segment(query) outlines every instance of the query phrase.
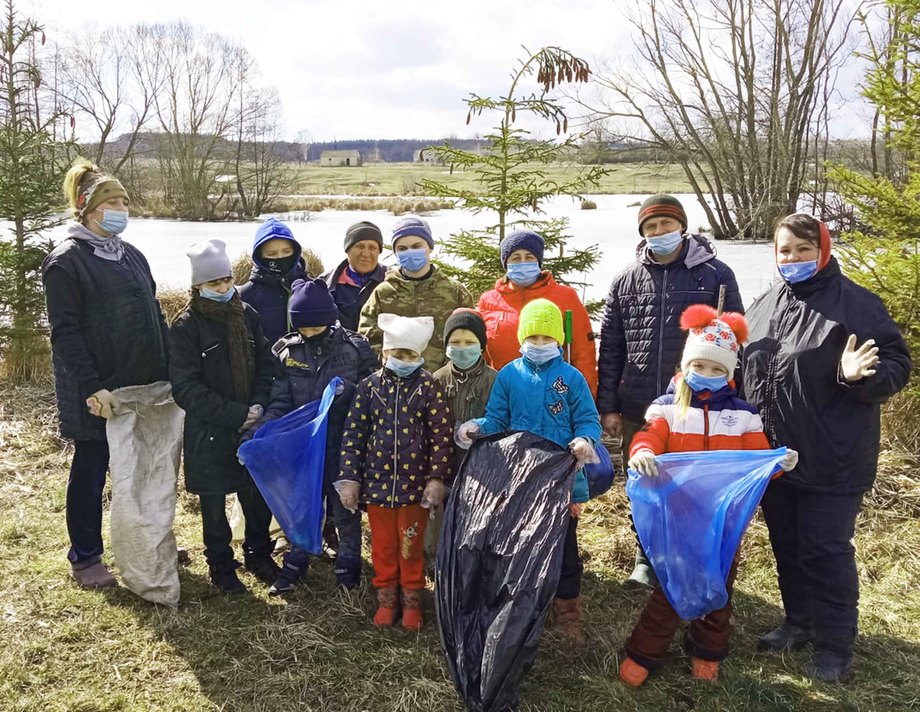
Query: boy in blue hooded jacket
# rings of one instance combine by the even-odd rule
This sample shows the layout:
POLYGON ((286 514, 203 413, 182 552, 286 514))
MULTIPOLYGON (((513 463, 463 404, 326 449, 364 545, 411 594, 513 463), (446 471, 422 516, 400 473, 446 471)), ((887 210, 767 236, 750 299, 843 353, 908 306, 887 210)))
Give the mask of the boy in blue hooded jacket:
POLYGON ((456 439, 460 447, 470 447, 474 434, 489 435, 508 430, 532 432, 570 450, 578 462, 569 523, 564 544, 562 570, 553 604, 554 617, 563 635, 574 645, 582 645, 580 586, 583 566, 578 549, 576 527, 582 503, 589 499, 587 479, 581 469, 585 463, 598 461, 595 448, 601 437, 600 418, 587 381, 577 369, 564 361, 561 346, 565 341, 562 314, 555 304, 545 299, 537 299, 527 304, 520 313, 518 334, 522 356, 501 369, 493 386, 484 417, 465 422, 458 429, 456 439))

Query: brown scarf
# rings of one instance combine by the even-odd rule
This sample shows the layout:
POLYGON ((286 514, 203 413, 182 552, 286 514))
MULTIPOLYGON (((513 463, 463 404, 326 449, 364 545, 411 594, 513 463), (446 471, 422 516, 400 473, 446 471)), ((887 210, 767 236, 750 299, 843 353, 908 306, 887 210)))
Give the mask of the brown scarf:
POLYGON ((251 396, 251 387, 255 366, 254 351, 251 344, 252 336, 244 312, 243 304, 237 292, 227 303, 221 303, 202 297, 197 290, 192 289, 190 308, 206 318, 226 325, 228 337, 228 349, 235 401, 248 404, 251 396))

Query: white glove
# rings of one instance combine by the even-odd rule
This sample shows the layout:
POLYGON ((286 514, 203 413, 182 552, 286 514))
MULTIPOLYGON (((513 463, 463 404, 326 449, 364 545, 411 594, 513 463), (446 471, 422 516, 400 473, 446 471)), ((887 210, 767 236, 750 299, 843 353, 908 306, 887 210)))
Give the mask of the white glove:
POLYGON ((116 403, 116 398, 108 389, 102 389, 89 396, 85 401, 89 411, 93 415, 107 419, 113 417, 113 408, 116 403))
POLYGON ((850 334, 845 349, 840 360, 840 370, 847 382, 855 382, 875 374, 876 370, 874 368, 878 362, 878 350, 873 339, 868 339, 857 349, 855 348, 857 339, 856 334, 850 334))
POLYGON ((568 445, 568 449, 575 457, 577 461, 577 466, 580 470, 587 464, 591 464, 599 462, 600 460, 593 445, 586 438, 580 437, 575 437, 568 445))
POLYGON ((469 449, 473 442, 472 437, 481 431, 479 424, 472 420, 463 423, 458 427, 455 436, 455 441, 457 445, 463 449, 469 449))
POLYGON ((442 480, 438 479, 432 479, 427 484, 423 492, 423 496, 421 506, 427 509, 436 509, 442 505, 445 497, 445 488, 442 480))
POLYGON ((333 483, 334 488, 338 494, 343 507, 353 513, 357 511, 360 488, 360 483, 352 480, 338 480, 333 483))
POLYGON ((792 449, 787 449, 787 453, 780 463, 780 467, 786 472, 793 470, 796 466, 799 459, 799 455, 797 451, 792 449))
POLYGON ((263 407, 259 404, 254 404, 249 407, 246 419, 240 428, 240 432, 246 431, 254 425, 264 413, 263 407))
POLYGON ((656 476, 659 474, 657 465, 655 461, 655 454, 650 450, 645 449, 637 452, 628 462, 628 467, 636 471, 645 476, 656 476))

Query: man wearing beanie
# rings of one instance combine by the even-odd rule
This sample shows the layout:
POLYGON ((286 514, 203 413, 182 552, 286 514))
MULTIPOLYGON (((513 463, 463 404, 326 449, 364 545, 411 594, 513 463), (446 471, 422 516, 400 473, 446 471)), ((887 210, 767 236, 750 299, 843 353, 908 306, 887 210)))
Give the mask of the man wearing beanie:
MULTIPOLYGON (((602 322, 598 375, 597 401, 605 432, 611 436, 622 438, 623 463, 627 462, 631 438, 643 427, 645 412, 652 401, 665 391, 680 361, 684 340, 680 327, 680 314, 693 303, 717 306, 721 287, 725 288, 724 310, 741 313, 743 306, 735 277, 731 269, 717 258, 714 246, 704 236, 687 234, 688 220, 682 204, 675 196, 657 193, 642 202, 638 216, 638 230, 643 239, 637 247, 635 262, 614 278, 607 297, 602 322)), ((636 564, 628 582, 643 586, 655 585, 654 575, 647 558, 637 542, 636 564)))
POLYGON ((383 247, 383 237, 381 231, 373 222, 361 221, 350 226, 346 231, 344 242, 346 259, 335 268, 322 276, 337 307, 339 322, 347 329, 357 331, 361 310, 371 294, 384 279, 386 274, 386 268, 378 263, 383 247))
MULTIPOLYGON (((434 319, 435 333, 442 334, 447 319, 456 308, 473 306, 472 296, 459 282, 446 276, 431 260, 434 239, 427 221, 417 216, 404 216, 393 227, 392 246, 400 265, 388 271, 384 280, 371 294, 361 311, 359 331, 367 337, 376 352, 383 350, 383 333, 378 324, 378 317, 385 313, 406 317, 430 316, 434 319)), ((426 370, 434 372, 447 362, 442 339, 432 339, 422 356, 426 370)))
POLYGON ((494 288, 481 296, 477 307, 485 320, 489 343, 488 358, 490 365, 499 370, 519 356, 519 343, 517 337, 519 315, 525 305, 537 299, 546 299, 554 303, 563 314, 571 312, 572 328, 569 344, 565 344, 565 357, 582 373, 594 394, 597 386, 597 368, 596 343, 590 318, 576 291, 572 287, 558 283, 549 270, 543 269, 544 239, 537 233, 530 230, 515 230, 507 235, 500 244, 500 255, 505 274, 496 281, 494 288))
MULTIPOLYGON (((344 390, 336 396, 329 416, 324 469, 327 520, 334 524, 338 542, 335 570, 338 585, 350 589, 358 586, 361 567, 361 512, 350 512, 342 506, 331 485, 337 473, 346 417, 356 385, 377 368, 377 359, 364 337, 337 324, 338 310, 323 278, 310 280, 297 280, 292 285, 288 316, 293 330, 275 342, 272 352, 280 362, 280 374, 275 378, 268 407, 249 437, 264 423, 283 416, 305 404, 319 399, 329 382, 337 376, 344 380, 344 390)), ((306 577, 309 564, 309 552, 293 547, 284 556, 283 568, 268 591, 271 596, 287 596, 306 577)))

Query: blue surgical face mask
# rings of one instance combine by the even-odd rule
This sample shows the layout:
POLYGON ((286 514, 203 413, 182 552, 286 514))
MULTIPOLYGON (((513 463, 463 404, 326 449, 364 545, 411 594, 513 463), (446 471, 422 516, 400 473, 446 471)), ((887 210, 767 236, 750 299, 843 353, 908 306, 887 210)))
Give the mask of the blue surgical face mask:
POLYGON ((515 284, 522 287, 527 287, 533 284, 541 274, 541 269, 538 262, 524 262, 522 263, 509 263, 507 266, 507 277, 515 284))
POLYGON ((681 230, 677 230, 663 235, 645 238, 649 249, 656 255, 661 256, 670 254, 676 251, 683 239, 681 230))
POLYGON ((527 359, 538 365, 544 364, 555 358, 561 354, 561 350, 557 343, 553 343, 539 346, 526 341, 521 344, 520 353, 527 359))
POLYGON ((392 356, 388 356, 385 364, 388 369, 401 378, 406 378, 411 375, 423 365, 425 359, 419 358, 418 360, 409 362, 398 359, 392 356))
POLYGON ((98 222, 99 227, 110 235, 120 235, 127 227, 129 213, 125 211, 103 209, 103 219, 98 222))
POLYGON ((461 346, 449 345, 446 349, 446 357, 460 369, 466 369, 470 368, 477 363, 482 353, 482 348, 480 344, 476 344, 468 346, 461 346))
POLYGON ((796 284, 808 280, 816 274, 818 264, 817 260, 810 261, 780 264, 777 265, 778 270, 783 279, 790 284, 796 284))
POLYGON ((727 376, 704 376, 694 371, 691 366, 684 375, 684 380, 691 389, 695 392, 708 391, 714 393, 728 385, 728 380, 727 376))
POLYGON ((203 286, 199 290, 200 295, 204 298, 220 303, 225 303, 232 299, 235 292, 235 287, 231 286, 224 294, 220 293, 203 286))
POLYGON ((408 272, 413 273, 421 271, 425 267, 429 260, 428 254, 426 248, 419 248, 397 252, 397 258, 401 267, 408 272))

